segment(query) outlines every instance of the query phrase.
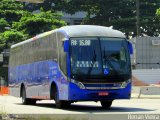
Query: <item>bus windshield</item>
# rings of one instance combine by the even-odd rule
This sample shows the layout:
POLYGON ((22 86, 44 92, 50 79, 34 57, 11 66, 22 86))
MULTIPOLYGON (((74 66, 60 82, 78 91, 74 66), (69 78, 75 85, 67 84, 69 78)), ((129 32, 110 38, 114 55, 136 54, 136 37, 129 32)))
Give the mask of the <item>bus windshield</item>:
POLYGON ((127 45, 127 41, 123 38, 114 38, 98 37, 92 38, 71 38, 70 44, 71 60, 71 77, 77 76, 86 76, 91 78, 95 76, 103 76, 101 77, 117 75, 129 74, 130 69, 129 64, 130 66, 129 54, 127 45))

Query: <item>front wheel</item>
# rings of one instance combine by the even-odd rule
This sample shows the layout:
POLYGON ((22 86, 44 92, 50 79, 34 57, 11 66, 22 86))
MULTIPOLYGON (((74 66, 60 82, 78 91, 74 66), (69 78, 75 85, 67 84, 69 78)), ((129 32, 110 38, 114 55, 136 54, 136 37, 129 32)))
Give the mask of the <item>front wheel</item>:
POLYGON ((107 109, 109 109, 111 106, 113 101, 100 101, 102 108, 107 109))
POLYGON ((55 103, 57 108, 66 108, 70 106, 72 104, 70 103, 72 102, 68 101, 59 100, 58 91, 56 89, 55 96, 55 103))

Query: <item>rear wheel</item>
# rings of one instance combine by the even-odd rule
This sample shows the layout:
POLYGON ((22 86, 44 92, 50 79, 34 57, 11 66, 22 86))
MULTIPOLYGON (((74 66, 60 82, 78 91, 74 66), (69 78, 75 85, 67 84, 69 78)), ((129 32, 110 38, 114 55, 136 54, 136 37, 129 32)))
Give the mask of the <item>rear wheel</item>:
POLYGON ((56 88, 55 97, 54 96, 55 99, 55 103, 57 108, 66 108, 70 106, 72 104, 70 103, 72 102, 68 101, 59 100, 58 91, 56 88))
POLYGON ((109 109, 111 106, 113 101, 100 101, 102 108, 107 109, 109 109))

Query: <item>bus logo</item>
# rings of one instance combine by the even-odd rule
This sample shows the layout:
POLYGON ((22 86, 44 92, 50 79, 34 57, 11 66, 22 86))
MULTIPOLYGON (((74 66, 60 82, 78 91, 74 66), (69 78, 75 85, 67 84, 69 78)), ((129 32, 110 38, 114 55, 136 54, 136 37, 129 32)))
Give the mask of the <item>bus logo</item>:
POLYGON ((104 69, 104 73, 105 75, 109 74, 109 70, 108 69, 104 69))

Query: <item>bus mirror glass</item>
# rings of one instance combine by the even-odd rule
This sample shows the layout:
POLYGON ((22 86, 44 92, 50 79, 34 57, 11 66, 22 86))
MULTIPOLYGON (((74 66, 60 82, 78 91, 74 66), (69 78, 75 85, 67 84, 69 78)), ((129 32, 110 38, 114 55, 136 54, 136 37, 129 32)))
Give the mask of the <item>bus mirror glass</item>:
POLYGON ((64 41, 63 48, 64 46, 64 52, 68 52, 69 50, 69 40, 65 40, 67 41, 64 41))
POLYGON ((134 54, 133 53, 133 48, 132 44, 128 41, 128 47, 130 55, 134 54))

